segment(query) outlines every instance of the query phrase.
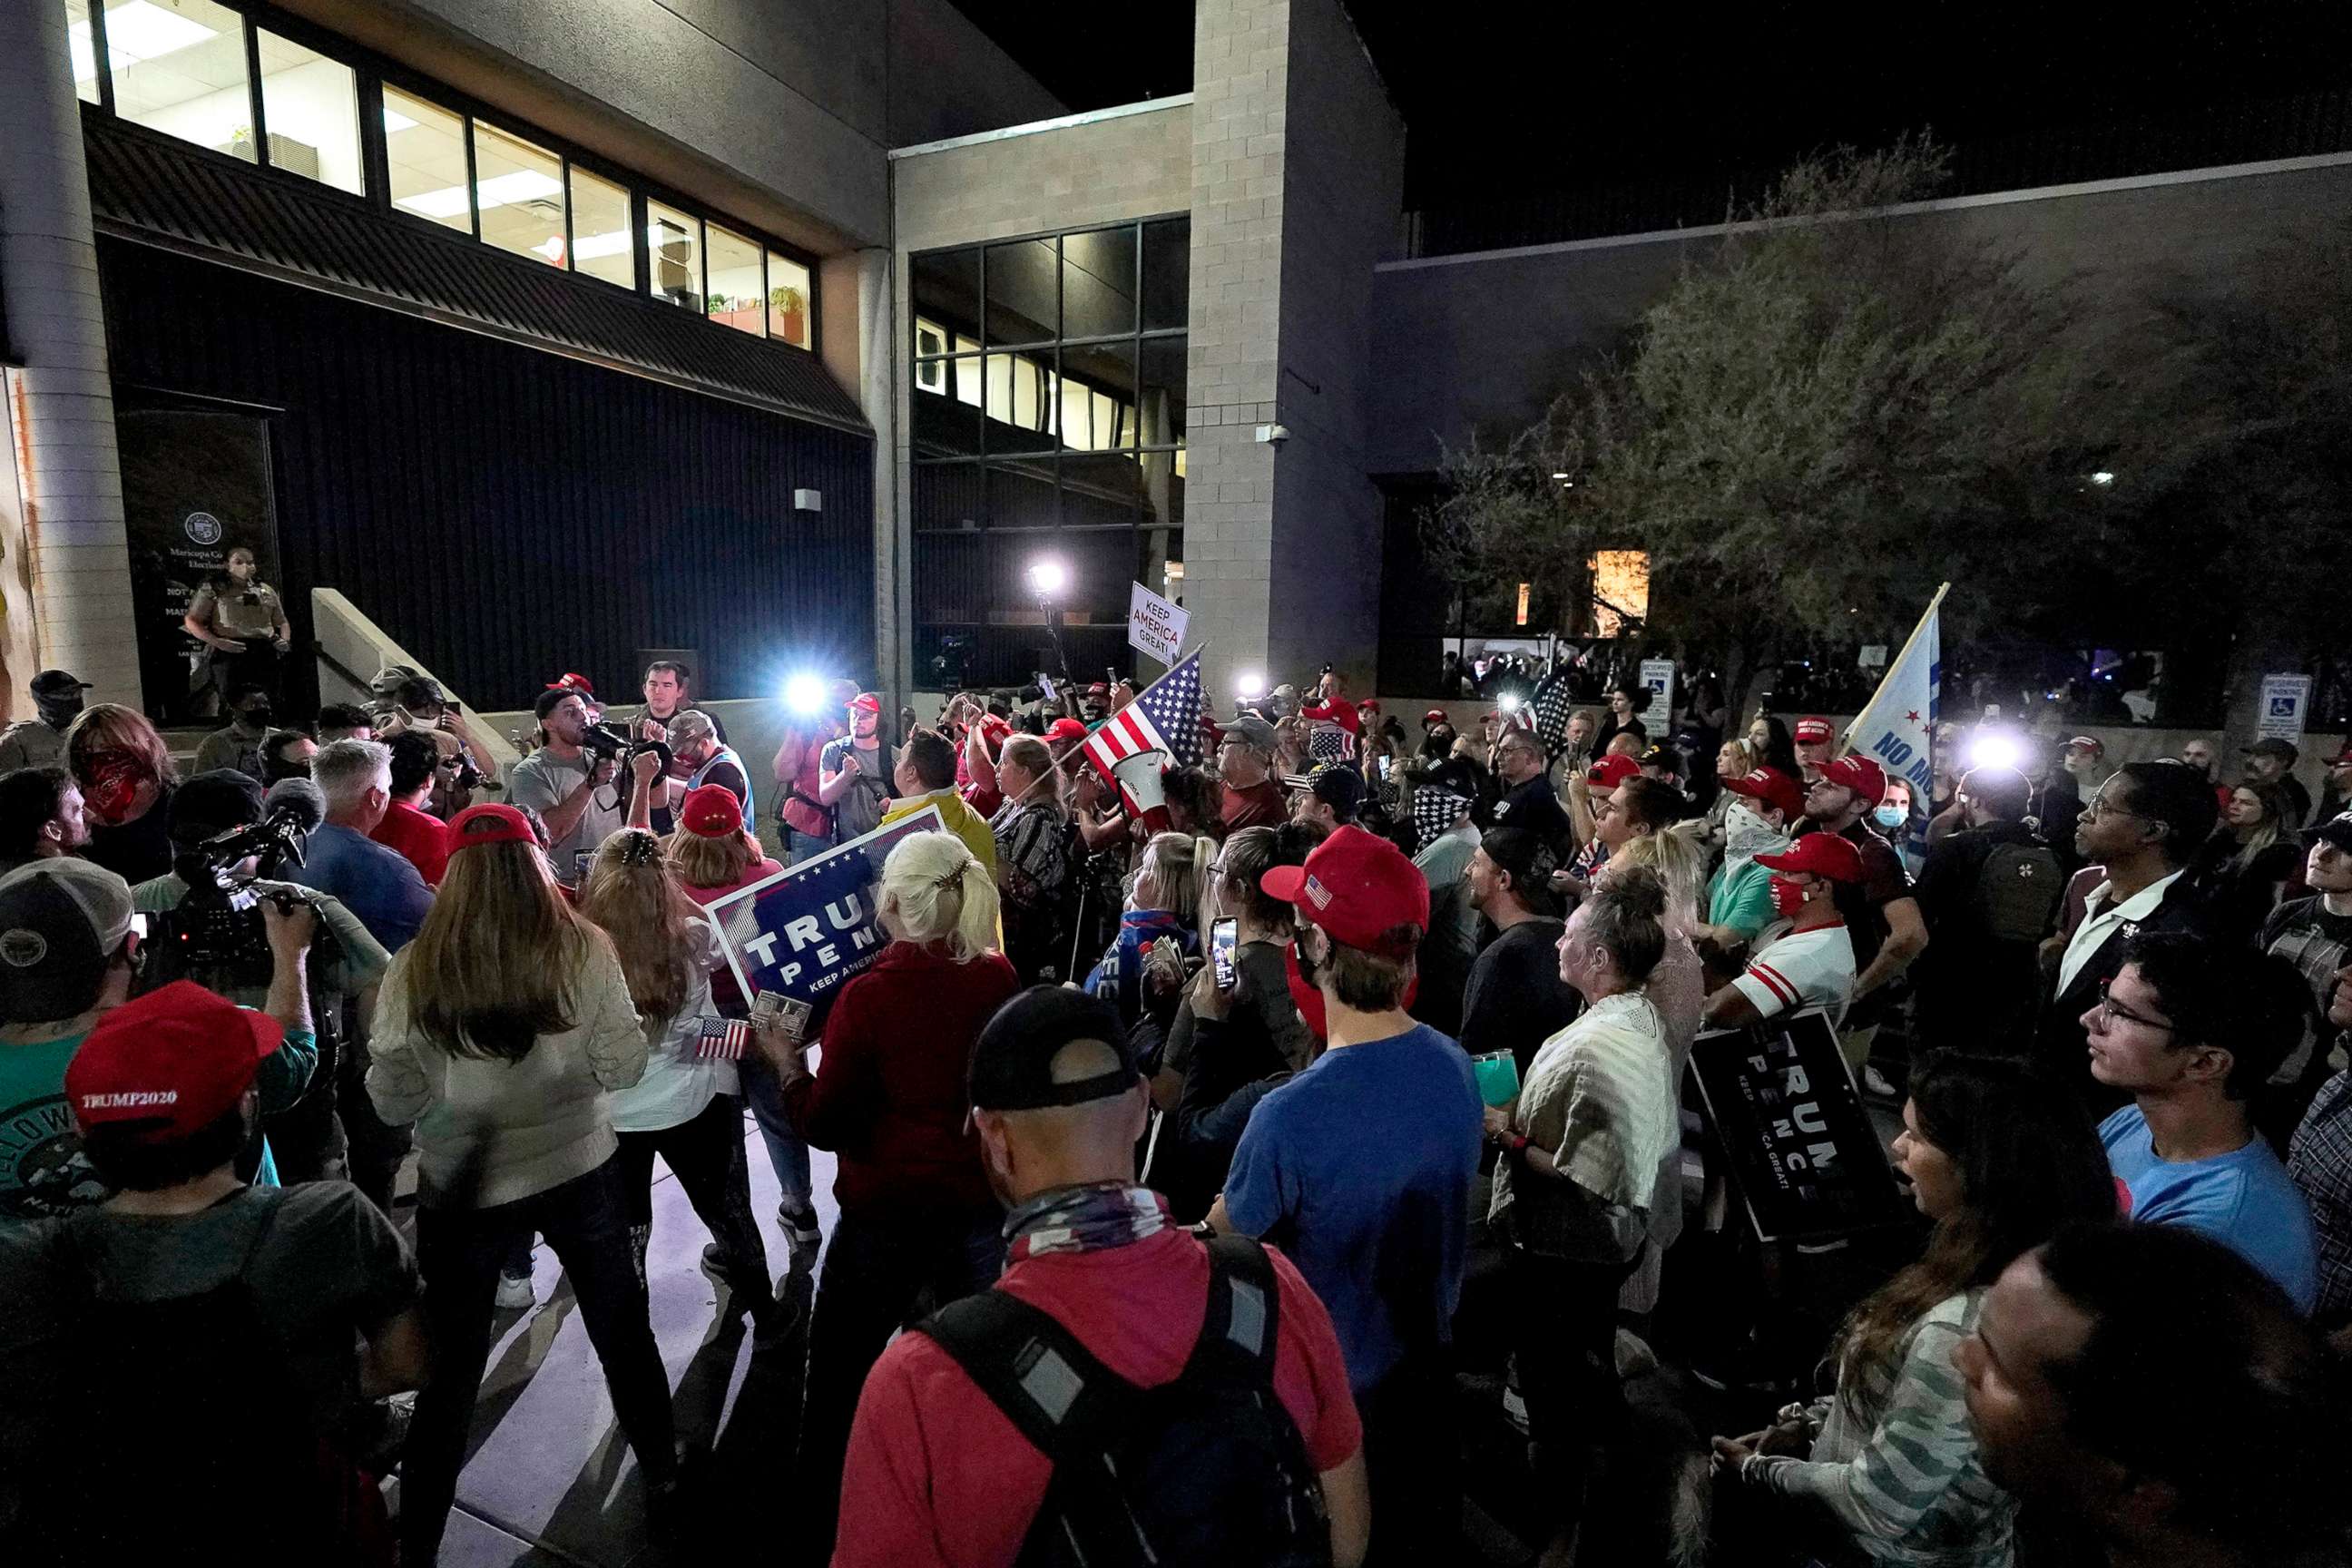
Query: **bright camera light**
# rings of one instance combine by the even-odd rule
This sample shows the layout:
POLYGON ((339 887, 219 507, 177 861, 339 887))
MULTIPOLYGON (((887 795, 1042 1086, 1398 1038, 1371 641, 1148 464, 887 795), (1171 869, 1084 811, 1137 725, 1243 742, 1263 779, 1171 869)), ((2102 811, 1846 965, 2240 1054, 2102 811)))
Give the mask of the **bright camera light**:
POLYGON ((1506 715, 1517 712, 1521 705, 1521 700, 1517 693, 1506 693, 1499 698, 1499 709, 1506 715))
POLYGON ((1969 767, 1993 767, 2019 770, 2023 758, 2023 749, 2014 738, 2002 733, 1986 733, 1977 737, 1969 747, 1968 759, 1969 767))
POLYGON ((1241 674, 1236 680, 1236 692, 1244 700, 1253 700, 1263 696, 1266 689, 1265 678, 1262 674, 1253 671, 1241 674))
POLYGON ((2112 485, 2116 479, 2115 473, 2107 470, 2099 470, 2092 473, 2089 477, 2092 484, 2105 488, 2112 485))
POLYGON ((1034 561, 1027 569, 1027 581, 1032 591, 1043 599, 1058 595, 1068 584, 1068 572, 1062 561, 1046 556, 1034 561))
POLYGON ((784 700, 788 707, 794 714, 805 717, 816 714, 824 704, 826 695, 826 683, 817 675, 803 672, 792 676, 787 681, 784 691, 784 700))

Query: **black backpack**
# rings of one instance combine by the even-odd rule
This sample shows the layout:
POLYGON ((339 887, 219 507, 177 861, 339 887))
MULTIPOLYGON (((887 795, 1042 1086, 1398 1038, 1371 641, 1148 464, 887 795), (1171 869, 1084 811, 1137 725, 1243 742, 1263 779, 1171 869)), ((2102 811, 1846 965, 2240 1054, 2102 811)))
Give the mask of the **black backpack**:
POLYGON ((2051 929, 2052 918, 2064 891, 2065 879, 2052 851, 2038 842, 1999 844, 1982 865, 1977 887, 1977 907, 1988 934, 1994 940, 2006 942, 2038 942, 2051 929))
POLYGON ((1034 1445, 1054 1460, 1054 1474, 1017 1560, 1023 1565, 1214 1564, 1218 1568, 1322 1568, 1332 1561, 1324 1497, 1299 1431, 1272 1386, 1278 1328, 1277 1279, 1262 1245, 1247 1237, 1218 1237, 1208 1243, 1211 1276, 1204 1324, 1184 1369, 1172 1383, 1141 1390, 1105 1367, 1056 1319, 998 1289, 958 1300, 921 1325, 1034 1445))

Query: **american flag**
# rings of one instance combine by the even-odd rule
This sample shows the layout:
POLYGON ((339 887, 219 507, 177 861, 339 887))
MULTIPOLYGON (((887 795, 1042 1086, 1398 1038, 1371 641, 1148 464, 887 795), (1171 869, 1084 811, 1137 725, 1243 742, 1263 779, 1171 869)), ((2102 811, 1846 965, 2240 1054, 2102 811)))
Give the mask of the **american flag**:
POLYGON ((1202 696, 1199 667, 1200 652, 1195 651, 1166 672, 1134 700, 1108 718, 1084 743, 1084 755, 1106 780, 1113 776, 1116 763, 1126 757, 1150 751, 1166 752, 1178 765, 1201 762, 1200 721, 1202 696))
POLYGON ((1556 658, 1554 668, 1540 680, 1520 712, 1534 711, 1536 731, 1549 753, 1555 755, 1564 747, 1566 726, 1576 706, 1570 689, 1567 658, 1556 658))
POLYGON ((750 1037, 750 1024, 745 1020, 712 1017, 703 1019, 695 1055, 698 1059, 717 1059, 740 1060, 745 1054, 750 1037))

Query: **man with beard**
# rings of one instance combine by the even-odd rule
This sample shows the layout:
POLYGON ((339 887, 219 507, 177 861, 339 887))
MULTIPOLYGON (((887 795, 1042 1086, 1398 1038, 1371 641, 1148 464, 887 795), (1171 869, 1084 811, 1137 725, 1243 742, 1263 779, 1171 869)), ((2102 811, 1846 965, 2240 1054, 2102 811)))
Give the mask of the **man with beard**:
POLYGON ((877 827, 894 794, 890 768, 879 738, 881 703, 877 694, 865 691, 849 703, 850 734, 828 742, 820 754, 818 801, 834 813, 836 844, 845 844, 877 827))

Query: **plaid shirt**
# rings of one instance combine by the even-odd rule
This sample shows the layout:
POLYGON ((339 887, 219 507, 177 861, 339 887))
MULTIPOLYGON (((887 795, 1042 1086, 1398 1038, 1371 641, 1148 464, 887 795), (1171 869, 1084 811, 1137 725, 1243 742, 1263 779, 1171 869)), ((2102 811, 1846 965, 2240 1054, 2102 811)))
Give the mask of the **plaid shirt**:
POLYGON ((2317 1325, 2330 1330, 2352 1316, 2352 1070, 2336 1073, 2323 1085, 2291 1141, 2287 1163, 2289 1174, 2310 1205, 2317 1243, 2319 1293, 2312 1316, 2317 1325))
POLYGON ((2315 1060, 2324 1048, 2324 1016, 2334 984, 2334 974, 2352 952, 2352 918, 2327 914, 2322 899, 2316 895, 2280 904, 2264 923, 2262 944, 2267 952, 2286 958, 2296 966, 2313 993, 2315 1006, 2296 1047, 2269 1080, 2274 1084, 2294 1084, 2325 1068, 2315 1060))

